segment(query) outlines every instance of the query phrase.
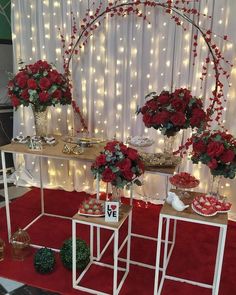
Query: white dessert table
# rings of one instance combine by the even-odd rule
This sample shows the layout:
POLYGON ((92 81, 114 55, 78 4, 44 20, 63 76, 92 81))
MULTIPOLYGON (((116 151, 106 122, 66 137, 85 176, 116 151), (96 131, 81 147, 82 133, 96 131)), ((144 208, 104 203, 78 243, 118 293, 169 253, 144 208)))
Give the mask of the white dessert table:
MULTIPOLYGON (((179 282, 183 282, 194 285, 200 286, 200 287, 212 289, 212 295, 218 295, 223 260, 225 243, 226 235, 227 231, 228 215, 227 213, 219 214, 211 217, 207 217, 201 216, 195 213, 191 208, 191 206, 185 210, 181 212, 174 210, 169 204, 165 203, 162 208, 159 216, 158 237, 157 245, 156 264, 155 278, 154 287, 154 295, 160 295, 162 290, 165 279, 173 280, 179 282), (218 240, 217 251, 214 274, 213 283, 211 284, 207 284, 174 276, 167 275, 167 267, 170 260, 173 249, 175 244, 176 230, 177 221, 182 221, 187 222, 196 223, 200 225, 207 225, 217 227, 219 228, 219 236, 218 240), (164 249, 163 264, 163 268, 160 268, 161 239, 163 230, 163 221, 166 220, 165 225, 164 249), (168 248, 169 238, 171 222, 173 223, 173 235, 172 244, 168 252, 168 248), (162 276, 160 280, 159 273, 162 269, 162 276)), ((192 197, 183 199, 185 204, 191 204, 193 197, 200 193, 193 192, 189 192, 192 197)))
POLYGON ((131 227, 132 221, 132 206, 122 204, 120 208, 119 217, 119 222, 105 222, 105 217, 88 217, 77 214, 73 216, 72 223, 72 276, 73 288, 94 294, 100 294, 102 295, 109 294, 102 291, 96 290, 92 288, 83 286, 80 283, 84 276, 86 276, 86 273, 93 264, 108 268, 113 269, 113 295, 118 295, 119 292, 129 272, 130 260, 131 227), (77 232, 76 225, 82 224, 86 225, 90 227, 90 262, 81 274, 77 278, 76 267, 76 234, 77 232), (114 232, 113 233, 110 238, 100 254, 99 258, 95 257, 94 256, 93 239, 94 241, 94 228, 107 229, 114 232), (113 265, 105 263, 100 262, 100 260, 105 253, 105 252, 112 241, 114 242, 113 265), (118 258, 121 251, 125 245, 127 246, 126 259, 126 264, 125 268, 119 267, 118 264, 118 258), (123 240, 119 248, 119 231, 124 224, 128 217, 128 225, 126 235, 123 240), (121 280, 118 285, 118 270, 124 272, 121 280))

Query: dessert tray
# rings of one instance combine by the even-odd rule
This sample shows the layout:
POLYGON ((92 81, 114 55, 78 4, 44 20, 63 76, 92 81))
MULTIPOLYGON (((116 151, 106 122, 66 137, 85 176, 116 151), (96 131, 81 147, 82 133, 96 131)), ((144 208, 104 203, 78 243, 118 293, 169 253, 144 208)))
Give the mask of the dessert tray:
POLYGON ((54 145, 58 142, 57 141, 54 136, 24 136, 20 135, 15 137, 10 140, 14 143, 25 144, 27 144, 31 141, 39 142, 43 145, 54 145))
POLYGON ((149 138, 150 137, 140 136, 135 136, 127 139, 127 143, 135 147, 150 147, 154 142, 155 141, 149 138))
POLYGON ((186 172, 181 172, 169 178, 170 183, 178 188, 189 189, 197 187, 199 185, 200 181, 193 176, 186 172))
POLYGON ((226 198, 217 199, 216 197, 209 195, 200 195, 195 197, 191 205, 192 208, 194 212, 200 215, 208 217, 209 216, 213 216, 217 214, 218 213, 225 213, 229 212, 230 209, 232 204, 228 202, 226 198))
POLYGON ((105 202, 103 201, 90 198, 88 199, 83 201, 80 206, 78 212, 79 215, 90 217, 100 217, 105 216, 104 207, 105 202))
POLYGON ((89 144, 87 145, 98 144, 104 142, 105 142, 105 140, 101 138, 89 137, 83 137, 69 136, 65 136, 61 139, 65 142, 73 144, 89 144))
POLYGON ((181 158, 169 154, 157 153, 150 153, 140 152, 139 154, 145 165, 145 166, 152 167, 174 167, 178 165, 181 161, 181 158))

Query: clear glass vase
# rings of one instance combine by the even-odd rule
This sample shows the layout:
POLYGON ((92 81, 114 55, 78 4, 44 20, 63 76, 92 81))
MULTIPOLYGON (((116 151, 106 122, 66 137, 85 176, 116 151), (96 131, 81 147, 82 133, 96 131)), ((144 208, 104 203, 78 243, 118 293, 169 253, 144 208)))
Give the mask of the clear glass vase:
POLYGON ((47 123, 48 123, 47 119, 48 109, 46 108, 45 110, 41 111, 39 111, 32 107, 34 115, 35 127, 36 136, 46 136, 47 134, 47 123))
POLYGON ((174 149, 174 145, 176 137, 176 133, 170 136, 164 135, 164 144, 163 153, 166 154, 171 154, 172 156, 174 149))
POLYGON ((212 176, 211 182, 210 185, 210 189, 209 193, 214 196, 218 198, 222 197, 221 196, 220 193, 220 189, 221 183, 223 176, 219 175, 220 176, 212 176))
POLYGON ((112 190, 111 201, 118 202, 121 206, 121 199, 122 189, 117 187, 113 185, 112 186, 112 190))

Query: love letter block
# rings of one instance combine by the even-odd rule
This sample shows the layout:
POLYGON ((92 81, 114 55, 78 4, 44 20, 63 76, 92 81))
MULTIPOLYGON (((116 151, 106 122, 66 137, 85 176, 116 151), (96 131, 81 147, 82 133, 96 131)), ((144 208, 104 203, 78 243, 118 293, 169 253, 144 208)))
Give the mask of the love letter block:
POLYGON ((105 202, 105 221, 108 222, 118 222, 119 220, 119 202, 114 202, 109 201, 105 202))

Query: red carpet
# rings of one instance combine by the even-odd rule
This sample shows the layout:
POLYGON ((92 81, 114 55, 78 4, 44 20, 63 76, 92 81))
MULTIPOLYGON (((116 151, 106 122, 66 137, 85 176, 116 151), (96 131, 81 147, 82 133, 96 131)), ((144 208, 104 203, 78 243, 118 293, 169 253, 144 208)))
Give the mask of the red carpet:
MULTIPOLYGON (((168 268, 168 274, 212 284, 218 230, 212 227, 178 222, 176 244, 168 268)), ((35 272, 33 265, 33 255, 29 256, 24 262, 15 261, 11 260, 10 246, 7 244, 7 256, 4 261, 0 262, 0 276, 16 280, 27 284, 67 295, 78 294, 86 294, 75 290, 71 287, 71 273, 62 266, 58 256, 55 270, 52 274, 42 275, 35 272)), ((42 217, 28 230, 33 244, 39 244, 56 248, 61 246, 63 241, 71 236, 71 221, 49 217, 42 217)), ((229 222, 219 295, 231 295, 236 294, 236 223, 229 222)), ((80 201, 85 197, 85 193, 68 192, 55 190, 45 190, 45 212, 73 216, 77 211, 80 201)), ((11 208, 13 232, 19 227, 23 227, 30 220, 40 212, 39 190, 35 189, 11 203, 11 208)), ((149 269, 136 266, 131 266, 130 272, 121 290, 120 295, 146 295, 153 294, 154 278, 154 271, 149 269)), ((161 206, 149 205, 147 209, 144 202, 135 202, 133 213, 133 232, 157 236, 158 213, 161 206)), ((134 238, 132 240, 131 259, 154 264, 156 246, 155 242, 134 238)), ((110 279, 112 274, 108 269, 93 267, 83 281, 83 285, 94 286, 103 292, 111 292, 112 284, 110 279)), ((165 281, 162 295, 210 295, 212 290, 172 281, 165 281)), ((7 241, 5 210, 4 208, 0 210, 0 237, 7 241)), ((88 232, 85 227, 78 227, 78 236, 88 241, 88 232)), ((109 249, 107 254, 103 260, 111 260, 113 250, 109 249)), ((103 240, 108 239, 108 231, 103 234, 103 240)))

